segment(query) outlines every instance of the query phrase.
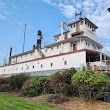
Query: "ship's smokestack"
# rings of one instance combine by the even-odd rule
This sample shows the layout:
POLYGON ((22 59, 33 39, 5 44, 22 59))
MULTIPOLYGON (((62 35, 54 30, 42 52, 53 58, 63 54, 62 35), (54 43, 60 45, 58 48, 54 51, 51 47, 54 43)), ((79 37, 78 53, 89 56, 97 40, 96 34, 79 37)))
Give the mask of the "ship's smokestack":
POLYGON ((37 37, 37 47, 36 48, 40 49, 41 47, 42 34, 42 33, 39 29, 37 37))
POLYGON ((35 49, 35 45, 33 45, 33 51, 35 49))
POLYGON ((12 55, 12 46, 10 49, 10 58, 12 55))
POLYGON ((11 60, 12 52, 12 46, 10 49, 9 61, 9 64, 11 64, 11 60))

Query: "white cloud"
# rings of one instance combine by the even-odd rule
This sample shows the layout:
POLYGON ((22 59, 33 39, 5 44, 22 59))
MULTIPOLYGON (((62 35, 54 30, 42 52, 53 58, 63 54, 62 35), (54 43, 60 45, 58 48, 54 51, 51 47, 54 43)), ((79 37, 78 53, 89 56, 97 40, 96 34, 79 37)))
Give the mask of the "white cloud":
POLYGON ((66 16, 68 18, 72 18, 74 15, 76 9, 72 6, 71 5, 67 5, 59 4, 59 9, 61 10, 62 14, 66 16))
MULTIPOLYGON (((41 0, 46 2, 44 3, 48 3, 48 5, 52 6, 53 3, 57 4, 53 6, 56 6, 56 8, 60 8, 59 9, 63 15, 67 17, 69 19, 73 19, 74 17, 75 10, 80 11, 84 12, 83 13, 83 17, 87 17, 89 19, 99 27, 97 30, 97 33, 98 39, 101 39, 103 44, 105 39, 107 35, 107 34, 110 29, 110 14, 108 11, 107 13, 107 8, 110 7, 110 0, 41 0)), ((110 48, 110 42, 109 44, 110 40, 110 34, 109 34, 107 39, 106 44, 104 44, 106 47, 108 44, 110 48)))
POLYGON ((80 3, 77 2, 76 5, 77 8, 81 8, 82 7, 80 3))

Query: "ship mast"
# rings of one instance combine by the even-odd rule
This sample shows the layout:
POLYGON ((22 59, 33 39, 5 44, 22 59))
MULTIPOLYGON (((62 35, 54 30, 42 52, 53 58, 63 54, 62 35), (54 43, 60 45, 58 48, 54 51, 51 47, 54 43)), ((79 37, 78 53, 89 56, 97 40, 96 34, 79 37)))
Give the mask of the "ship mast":
POLYGON ((26 29, 26 25, 25 23, 24 32, 24 36, 23 47, 23 53, 24 53, 25 41, 25 35, 26 29))

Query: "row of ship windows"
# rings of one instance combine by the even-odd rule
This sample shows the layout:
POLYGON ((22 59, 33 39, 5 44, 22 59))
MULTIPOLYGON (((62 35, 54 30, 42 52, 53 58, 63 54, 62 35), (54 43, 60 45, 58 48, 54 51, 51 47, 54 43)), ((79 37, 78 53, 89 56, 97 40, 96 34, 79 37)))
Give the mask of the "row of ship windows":
MULTIPOLYGON (((85 25, 89 25, 87 26, 91 28, 94 30, 94 29, 89 23, 85 22, 85 24, 85 25)), ((71 28, 75 28, 76 26, 76 24, 72 25, 71 24, 71 28)), ((82 26, 84 23, 82 20, 80 23, 82 26)))
MULTIPOLYGON (((59 49, 59 46, 57 46, 57 49, 59 49)), ((45 52, 47 52, 47 49, 45 49, 45 52)), ((50 49, 53 50, 53 47, 50 49)))
MULTIPOLYGON (((33 53, 31 53, 30 56, 33 56, 33 53)), ((21 54, 21 59, 24 55, 22 56, 21 54)), ((27 55, 24 56, 28 57, 27 56, 27 55)), ((28 55, 29 55, 29 54, 28 53, 28 55)))
MULTIPOLYGON (((91 45, 89 43, 85 43, 87 44, 85 45, 89 47, 91 45)), ((96 50, 97 47, 96 46, 92 46, 94 47, 92 48, 96 50)))
MULTIPOLYGON (((17 70, 16 71, 19 69, 18 68, 14 69, 16 68, 12 69, 14 70, 10 69, 9 68, 8 72, 13 71, 17 70)), ((67 65, 67 61, 64 61, 64 65, 67 65)), ((35 69, 35 66, 33 64, 32 69, 35 69)), ((29 68, 29 66, 26 66, 28 67, 24 70, 28 70, 29 68)), ((50 66, 53 67, 53 63, 51 63, 50 66)), ((43 64, 41 64, 40 67, 43 68, 43 64)), ((21 67, 21 71, 22 70, 25 68, 21 67)), ((4 71, 5 73, 5 68, 4 71)))

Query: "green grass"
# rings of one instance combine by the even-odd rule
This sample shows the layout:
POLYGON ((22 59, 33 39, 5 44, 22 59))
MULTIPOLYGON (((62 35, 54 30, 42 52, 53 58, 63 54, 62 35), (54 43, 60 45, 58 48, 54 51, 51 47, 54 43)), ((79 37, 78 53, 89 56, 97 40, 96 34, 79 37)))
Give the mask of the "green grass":
POLYGON ((9 94, 0 94, 0 110, 62 110, 58 108, 49 107, 49 105, 43 104, 37 104, 34 102, 26 100, 22 98, 17 97, 9 94))

